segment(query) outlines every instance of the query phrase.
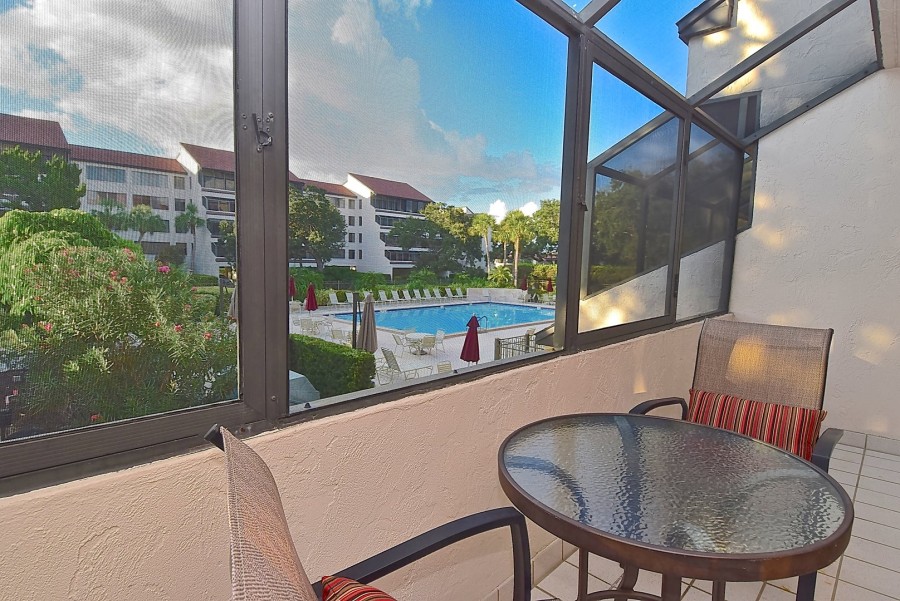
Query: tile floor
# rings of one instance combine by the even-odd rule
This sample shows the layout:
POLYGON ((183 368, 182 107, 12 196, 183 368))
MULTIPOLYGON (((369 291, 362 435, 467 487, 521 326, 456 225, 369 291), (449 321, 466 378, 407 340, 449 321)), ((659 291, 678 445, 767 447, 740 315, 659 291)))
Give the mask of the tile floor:
MULTIPOLYGON (((870 435, 848 432, 834 452, 829 472, 843 486, 854 501, 855 515, 852 538, 844 555, 836 562, 820 571, 817 581, 815 601, 887 601, 900 600, 900 441, 870 435)), ((573 601, 577 593, 577 554, 571 546, 564 545, 564 554, 569 558, 538 583, 531 597, 536 601, 555 597, 564 601, 573 601)), ((797 578, 763 583, 729 583, 726 588, 726 601, 789 601, 794 600, 797 578)), ((621 570, 611 561, 591 555, 589 570, 592 590, 609 587, 621 576, 621 570)), ((687 579, 683 584, 683 601, 710 601, 711 582, 687 579)), ((658 574, 641 572, 636 589, 658 594, 662 582, 658 574)))

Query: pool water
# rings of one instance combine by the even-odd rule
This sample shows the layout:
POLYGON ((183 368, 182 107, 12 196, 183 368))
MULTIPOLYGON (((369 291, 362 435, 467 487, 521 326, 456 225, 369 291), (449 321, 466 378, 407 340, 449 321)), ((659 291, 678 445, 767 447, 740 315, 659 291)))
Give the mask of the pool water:
MULTIPOLYGON (((435 332, 440 329, 449 334, 466 332, 466 325, 473 314, 480 318, 480 328, 495 328, 544 321, 552 321, 555 317, 555 310, 551 308, 528 306, 491 302, 472 303, 399 309, 385 309, 380 307, 376 309, 375 318, 377 327, 400 330, 412 328, 419 332, 435 332)), ((341 313, 334 316, 339 319, 352 320, 352 313, 341 313)))

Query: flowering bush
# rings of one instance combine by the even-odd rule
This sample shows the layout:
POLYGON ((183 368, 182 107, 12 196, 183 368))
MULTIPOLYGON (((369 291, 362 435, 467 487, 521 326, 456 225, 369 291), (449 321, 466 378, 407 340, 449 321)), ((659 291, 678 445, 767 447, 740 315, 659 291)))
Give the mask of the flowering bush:
POLYGON ((233 398, 237 383, 237 336, 227 321, 208 313, 208 303, 197 303, 186 273, 151 263, 129 248, 100 248, 84 246, 54 249, 41 262, 23 271, 17 292, 31 295, 27 303, 31 320, 15 332, 28 364, 27 382, 21 391, 23 420, 29 427, 51 431, 184 408, 233 398))

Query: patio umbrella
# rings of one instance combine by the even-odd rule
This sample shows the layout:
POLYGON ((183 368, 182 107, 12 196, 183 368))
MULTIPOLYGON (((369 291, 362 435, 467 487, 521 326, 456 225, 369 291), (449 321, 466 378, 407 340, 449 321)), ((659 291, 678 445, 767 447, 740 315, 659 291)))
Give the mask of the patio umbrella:
POLYGON ((547 286, 546 288, 548 293, 552 292, 554 291, 553 287, 553 283, 551 279, 548 279, 547 282, 547 286))
POLYGON ((230 319, 237 322, 238 316, 237 286, 237 284, 235 284, 229 306, 227 314, 230 319))
POLYGON ((477 363, 480 359, 480 355, 477 329, 479 325, 477 317, 474 314, 467 323, 467 330, 460 358, 465 361, 477 363))
POLYGON ((360 327, 360 330, 357 341, 357 348, 373 353, 377 350, 378 346, 374 306, 374 301, 371 293, 367 293, 365 298, 360 327))
POLYGON ((527 278, 523 277, 521 281, 520 288, 523 292, 528 290, 527 278))
POLYGON ((306 310, 311 312, 317 310, 318 307, 316 299, 314 284, 310 283, 308 286, 306 295, 305 306, 306 310))
POLYGON ((289 296, 291 301, 293 301, 296 294, 296 285, 294 277, 291 275, 289 278, 289 296))

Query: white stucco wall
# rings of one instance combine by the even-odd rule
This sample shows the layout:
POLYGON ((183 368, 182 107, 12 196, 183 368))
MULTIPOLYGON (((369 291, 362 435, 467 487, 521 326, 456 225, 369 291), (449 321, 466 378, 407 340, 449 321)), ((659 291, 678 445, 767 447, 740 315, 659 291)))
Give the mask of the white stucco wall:
MULTIPOLYGON (((268 462, 278 482, 300 556, 313 578, 341 568, 450 519, 508 503, 498 484, 496 456, 500 442, 516 428, 550 415, 588 411, 624 411, 645 398, 686 394, 692 373, 698 326, 694 325, 488 377, 477 381, 266 434, 250 441, 268 462)), ((222 455, 210 450, 0 500, 0 547, 5 561, 0 562, 0 598, 21 600, 78 599, 97 601, 221 600, 229 598, 228 544, 222 455)), ((423 562, 385 585, 400 598, 438 600, 481 599, 511 574, 508 533, 487 534, 423 562)), ((531 529, 532 552, 537 553, 553 539, 547 533, 531 529)))
POLYGON ((877 73, 761 140, 752 228, 738 237, 731 303, 736 319, 814 327, 832 327, 835 331, 824 406, 831 412, 829 422, 852 430, 900 436, 900 311, 896 308, 900 293, 900 201, 900 68, 877 73))

